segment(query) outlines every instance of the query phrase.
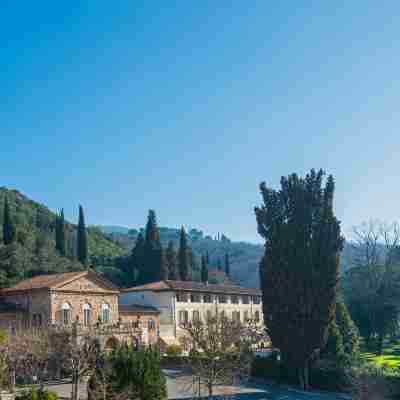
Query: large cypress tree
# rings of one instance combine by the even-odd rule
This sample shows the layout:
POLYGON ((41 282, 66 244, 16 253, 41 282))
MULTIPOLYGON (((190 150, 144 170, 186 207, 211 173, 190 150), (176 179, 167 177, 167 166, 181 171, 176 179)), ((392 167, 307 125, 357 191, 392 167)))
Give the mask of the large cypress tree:
POLYGON ((227 252, 225 255, 225 274, 228 276, 230 276, 230 262, 229 255, 227 252))
POLYGON ((180 234, 180 243, 178 255, 178 268, 181 280, 186 281, 190 279, 190 264, 188 246, 186 233, 184 227, 182 226, 180 234))
POLYGON ((16 230, 11 217, 9 205, 7 196, 5 198, 3 214, 3 241, 5 245, 7 245, 11 244, 15 241, 16 237, 16 230))
POLYGON ((56 244, 56 248, 60 254, 60 255, 65 256, 66 254, 65 232, 65 230, 64 210, 62 209, 61 209, 60 215, 56 215, 56 225, 55 229, 56 239, 55 238, 56 244))
POLYGON ((339 254, 343 246, 343 239, 340 233, 340 224, 333 213, 334 180, 332 176, 328 177, 325 187, 322 187, 324 174, 322 170, 318 172, 313 170, 303 179, 294 174, 287 177, 282 177, 280 190, 269 189, 263 182, 260 187, 264 205, 255 209, 259 233, 265 240, 265 253, 260 265, 260 278, 263 295, 263 309, 267 330, 274 346, 280 349, 282 361, 288 372, 294 375, 301 387, 305 389, 309 387, 309 366, 325 346, 329 327, 335 316, 335 309, 339 277, 339 254))
POLYGON ((169 241, 168 246, 166 252, 166 261, 168 268, 168 279, 173 280, 179 280, 179 275, 177 261, 177 255, 175 250, 173 240, 169 241))
POLYGON ((201 261, 201 281, 204 283, 208 282, 208 269, 206 259, 207 258, 203 255, 202 254, 201 261))
POLYGON ((79 206, 79 216, 77 232, 77 257, 79 262, 80 262, 84 265, 86 265, 88 257, 87 234, 86 230, 84 214, 82 206, 79 206))

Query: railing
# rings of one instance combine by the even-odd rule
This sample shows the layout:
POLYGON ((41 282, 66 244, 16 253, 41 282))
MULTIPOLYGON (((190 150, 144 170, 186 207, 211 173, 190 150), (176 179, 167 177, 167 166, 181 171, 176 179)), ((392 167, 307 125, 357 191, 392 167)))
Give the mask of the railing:
POLYGON ((105 335, 124 334, 137 335, 141 336, 142 332, 142 329, 138 327, 131 324, 121 324, 96 324, 92 325, 72 324, 68 325, 58 324, 51 324, 49 328, 59 331, 73 331, 75 328, 78 335, 90 334, 97 335, 105 335))

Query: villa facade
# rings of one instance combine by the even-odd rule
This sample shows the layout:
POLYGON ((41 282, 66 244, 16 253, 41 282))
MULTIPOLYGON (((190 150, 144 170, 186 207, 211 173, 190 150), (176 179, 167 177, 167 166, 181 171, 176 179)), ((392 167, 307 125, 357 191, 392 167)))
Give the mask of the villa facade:
POLYGON ((75 323, 80 334, 90 333, 95 335, 104 347, 110 347, 121 342, 132 343, 136 345, 150 345, 158 343, 159 323, 159 312, 156 308, 132 304, 119 305, 120 290, 110 282, 93 272, 85 271, 38 276, 21 282, 10 288, 0 290, 0 329, 7 330, 12 332, 22 329, 47 327, 62 327, 66 329, 71 328, 75 323))
POLYGON ((160 312, 160 339, 166 344, 178 344, 180 339, 185 333, 184 329, 185 325, 195 320, 200 319, 204 321, 216 313, 220 313, 244 323, 252 321, 259 327, 263 327, 263 318, 261 296, 261 290, 245 288, 233 285, 205 284, 197 282, 167 280, 121 290, 120 304, 134 303, 157 308, 160 312))

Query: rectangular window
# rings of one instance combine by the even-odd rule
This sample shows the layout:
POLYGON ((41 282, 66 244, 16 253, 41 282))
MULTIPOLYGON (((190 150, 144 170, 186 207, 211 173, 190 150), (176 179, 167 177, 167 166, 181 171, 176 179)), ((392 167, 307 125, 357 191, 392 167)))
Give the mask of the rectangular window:
POLYGON ((199 322, 200 320, 200 314, 198 310, 194 310, 192 316, 193 323, 194 322, 199 322))
POLYGON ((259 296, 253 296, 253 303, 256 304, 260 304, 261 302, 261 297, 259 296))
POLYGON ((249 318, 249 313, 247 309, 245 312, 244 310, 243 318, 243 322, 246 323, 248 322, 249 318))
POLYGON ((203 302, 206 303, 212 303, 212 298, 210 294, 205 294, 203 298, 203 302))
POLYGON ((110 321, 110 310, 108 309, 103 309, 102 312, 102 322, 105 323, 109 323, 110 321))
POLYGON ((240 322, 240 311, 232 311, 232 320, 236 322, 240 322))
POLYGON ((188 322, 188 311, 184 310, 180 310, 182 311, 179 311, 179 323, 182 324, 187 324, 188 322))
POLYGON ((250 302, 249 296, 244 295, 243 297, 242 295, 242 304, 249 304, 250 302))
POLYGON ((62 320, 64 325, 70 325, 71 321, 71 310, 65 309, 63 309, 62 312, 62 320))
POLYGON ((239 300, 238 296, 231 296, 231 303, 236 304, 240 303, 239 302, 239 300))
POLYGON ((176 294, 177 302, 187 302, 188 300, 188 295, 185 293, 178 293, 176 294))
POLYGON ((201 302, 201 298, 200 294, 191 294, 190 299, 191 297, 191 302, 196 303, 197 303, 201 302))
POLYGON ((207 320, 211 320, 212 318, 212 312, 211 310, 207 310, 206 312, 206 316, 207 320))
POLYGON ((260 322, 260 313, 257 309, 257 311, 255 311, 255 322, 258 322, 256 323, 260 322))
POLYGON ((218 295, 218 302, 221 303, 227 303, 227 296, 225 295, 218 295))
POLYGON ((91 323, 91 310, 89 309, 85 309, 84 312, 84 324, 85 326, 89 326, 91 323))

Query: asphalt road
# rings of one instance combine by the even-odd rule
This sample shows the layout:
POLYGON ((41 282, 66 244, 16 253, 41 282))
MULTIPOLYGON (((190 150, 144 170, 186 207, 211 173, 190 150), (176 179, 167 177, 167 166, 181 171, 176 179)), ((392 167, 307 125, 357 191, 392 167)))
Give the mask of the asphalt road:
MULTIPOLYGON (((305 392, 273 385, 248 384, 240 386, 220 386, 215 388, 215 398, 229 398, 229 400, 349 400, 349 396, 312 392, 305 392)), ((178 370, 164 369, 163 371, 167 377, 168 399, 182 399, 199 398, 197 393, 198 387, 193 380, 194 379, 178 370)), ((71 391, 71 384, 67 381, 49 383, 46 387, 47 389, 55 392, 63 399, 70 399, 71 391)), ((80 400, 85 400, 87 396, 85 383, 80 383, 79 394, 80 400)), ((201 398, 207 398, 207 393, 204 387, 201 392, 201 398)))

